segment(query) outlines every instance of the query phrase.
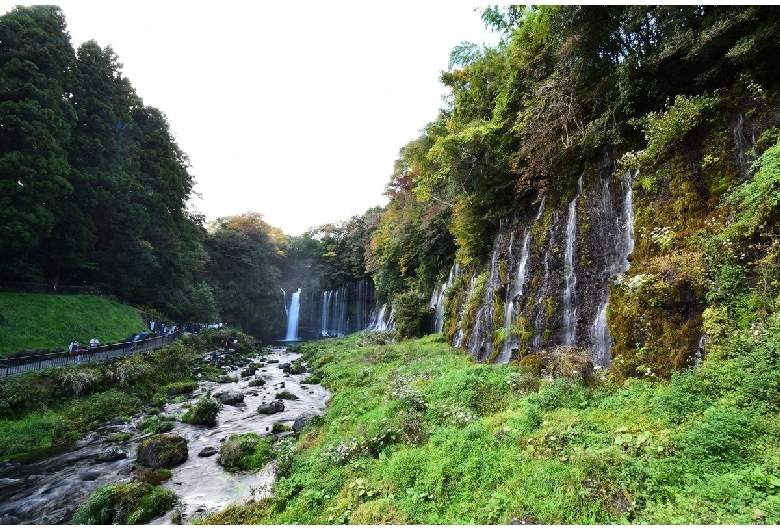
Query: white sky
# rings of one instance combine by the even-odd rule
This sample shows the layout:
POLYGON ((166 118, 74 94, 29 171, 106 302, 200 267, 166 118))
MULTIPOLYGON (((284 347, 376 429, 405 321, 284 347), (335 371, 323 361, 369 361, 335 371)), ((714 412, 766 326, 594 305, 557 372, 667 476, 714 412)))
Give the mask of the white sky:
MULTIPOLYGON (((266 221, 289 235, 298 235, 313 226, 345 220, 387 200, 382 195, 400 148, 418 136, 420 129, 435 118, 446 90, 437 78, 447 68, 450 50, 463 41, 494 44, 499 38, 485 29, 475 6, 454 4, 289 4, 257 2, 182 3, 162 0, 157 2, 60 2, 75 50, 85 40, 95 39, 102 48, 110 44, 124 66, 123 71, 145 103, 165 112, 180 148, 189 155, 196 186, 204 200, 195 200, 191 208, 206 215, 207 219, 253 211, 263 214, 266 221)), ((2 2, 0 14, 12 9, 13 3, 2 2)))

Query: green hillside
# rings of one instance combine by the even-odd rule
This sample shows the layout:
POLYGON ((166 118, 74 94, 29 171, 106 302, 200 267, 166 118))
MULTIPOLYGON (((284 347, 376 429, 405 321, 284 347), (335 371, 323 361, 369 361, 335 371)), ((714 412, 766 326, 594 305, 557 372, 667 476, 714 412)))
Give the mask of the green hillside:
POLYGON ((133 332, 138 332, 147 327, 136 309, 97 296, 87 295, 61 296, 0 292, 0 337, 0 356, 7 356, 23 350, 57 350, 65 348, 75 338, 81 344, 87 345, 92 337, 96 336, 102 344, 120 341, 133 332))
POLYGON ((746 333, 733 337, 732 349, 718 348, 697 368, 678 373, 669 381, 638 381, 624 384, 602 374, 589 378, 588 359, 563 349, 552 353, 549 371, 531 363, 481 364, 447 345, 441 335, 386 345, 381 334, 362 334, 301 344, 299 349, 333 395, 325 415, 305 431, 294 450, 278 453, 278 479, 273 488, 273 496, 234 506, 204 519, 205 524, 506 524, 514 522, 553 524, 777 524, 780 520, 780 446, 777 390, 780 374, 777 352, 780 327, 776 324, 761 337, 746 333))

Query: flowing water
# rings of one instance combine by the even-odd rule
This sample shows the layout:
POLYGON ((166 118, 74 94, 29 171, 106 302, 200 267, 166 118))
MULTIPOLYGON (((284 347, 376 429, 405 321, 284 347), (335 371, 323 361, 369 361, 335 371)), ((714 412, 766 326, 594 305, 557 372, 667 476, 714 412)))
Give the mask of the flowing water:
POLYGON ((577 280, 576 273, 574 255, 577 232, 577 200, 582 192, 582 175, 578 181, 578 194, 569 204, 564 251, 564 275, 563 310, 562 316, 564 333, 563 340, 563 345, 574 345, 576 338, 577 308, 575 297, 577 280))
POLYGON ((300 309, 300 302, 301 288, 298 288, 296 292, 291 295, 291 300, 289 309, 287 311, 288 322, 285 340, 288 341, 293 341, 298 340, 298 324, 300 309))
MULTIPOLYGON (((289 375, 280 370, 279 364, 292 362, 300 356, 281 348, 267 354, 265 365, 256 372, 267 381, 263 387, 248 387, 249 378, 239 378, 239 382, 224 384, 203 381, 197 390, 186 396, 186 403, 194 403, 209 390, 214 394, 230 390, 243 392, 245 401, 235 406, 223 405, 214 427, 197 426, 176 421, 174 431, 188 441, 188 460, 172 469, 172 477, 160 485, 179 495, 183 521, 188 522, 194 518, 267 493, 274 479, 271 465, 258 472, 227 473, 217 462, 218 453, 203 458, 197 455, 209 446, 218 450, 221 443, 231 435, 253 432, 261 436, 270 435, 273 424, 279 422, 291 426, 296 419, 322 413, 330 396, 329 392, 318 385, 304 385, 300 384, 309 374, 289 375), (286 390, 298 396, 299 400, 284 400, 285 410, 276 414, 262 415, 256 412, 258 405, 276 400, 274 394, 286 390)), ((73 445, 40 452, 23 461, 0 463, 0 524, 67 524, 78 506, 98 487, 128 481, 133 478, 137 444, 144 436, 137 427, 142 418, 137 416, 129 423, 116 422, 90 433, 73 445), (127 454, 126 458, 113 462, 100 462, 98 456, 111 447, 127 454), (110 437, 118 433, 131 433, 133 438, 124 442, 111 442, 110 437)), ((182 403, 168 403, 163 414, 180 418, 185 409, 182 403)), ((171 512, 155 520, 150 524, 170 524, 171 512)), ((238 368, 229 374, 237 376, 240 372, 238 368)))

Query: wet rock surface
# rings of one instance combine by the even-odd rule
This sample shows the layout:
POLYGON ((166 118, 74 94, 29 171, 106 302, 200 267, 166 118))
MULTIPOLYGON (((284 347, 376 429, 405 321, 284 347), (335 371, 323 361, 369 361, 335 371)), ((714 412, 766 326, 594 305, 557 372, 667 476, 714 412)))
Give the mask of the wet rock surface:
POLYGON ((187 440, 178 434, 155 434, 140 441, 137 451, 137 460, 138 464, 151 469, 170 468, 177 466, 185 462, 188 458, 188 451, 187 440))
MULTIPOLYGON (((270 354, 258 355, 256 362, 265 357, 268 364, 256 370, 258 376, 261 372, 267 384, 260 386, 248 386, 253 377, 241 377, 242 368, 237 366, 226 374, 225 383, 202 382, 197 389, 173 403, 168 403, 162 413, 176 418, 171 434, 181 437, 186 443, 188 455, 199 455, 171 468, 172 477, 159 485, 176 493, 181 500, 175 510, 182 514, 181 521, 185 523, 233 504, 265 495, 274 479, 273 468, 270 464, 260 472, 228 472, 217 463, 219 447, 232 434, 256 433, 261 436, 287 437, 293 434, 325 410, 330 393, 318 385, 300 383, 308 374, 289 374, 278 367, 280 363, 294 364, 300 355, 276 348, 270 354), (182 414, 208 392, 214 395, 234 392, 243 394, 243 401, 223 406, 213 427, 186 424, 180 421, 182 414), (277 402, 284 406, 283 410, 268 415, 258 413, 258 407, 277 402), (274 396, 286 388, 298 396, 298 400, 278 400, 274 396), (273 424, 283 424, 294 430, 273 434, 273 424)), ((15 462, 0 462, 0 524, 67 524, 78 506, 98 487, 136 480, 137 467, 141 467, 137 454, 139 442, 147 438, 137 427, 145 416, 138 416, 129 423, 111 422, 88 434, 72 446, 43 450, 15 462)), ((171 524, 171 512, 154 520, 149 524, 171 524)))

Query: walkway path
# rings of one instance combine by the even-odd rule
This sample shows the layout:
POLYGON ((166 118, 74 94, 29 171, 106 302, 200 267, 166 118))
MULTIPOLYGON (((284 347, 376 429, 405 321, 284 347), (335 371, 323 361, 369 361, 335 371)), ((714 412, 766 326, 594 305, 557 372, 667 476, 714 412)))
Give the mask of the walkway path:
POLYGON ((67 352, 59 352, 48 354, 42 354, 29 356, 0 359, 0 377, 5 377, 33 370, 39 370, 48 368, 65 366, 71 364, 97 362, 123 357, 135 353, 157 349, 181 337, 181 331, 141 341, 112 344, 88 349, 81 352, 80 358, 75 356, 71 357, 67 352))

